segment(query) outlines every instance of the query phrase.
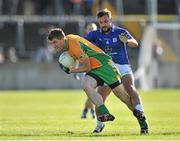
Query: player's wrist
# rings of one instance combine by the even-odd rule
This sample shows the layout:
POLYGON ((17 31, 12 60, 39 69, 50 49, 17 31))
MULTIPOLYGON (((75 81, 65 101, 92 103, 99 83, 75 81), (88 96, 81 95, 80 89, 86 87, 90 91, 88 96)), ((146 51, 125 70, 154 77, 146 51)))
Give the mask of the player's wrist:
POLYGON ((129 41, 126 41, 126 45, 128 45, 129 41))

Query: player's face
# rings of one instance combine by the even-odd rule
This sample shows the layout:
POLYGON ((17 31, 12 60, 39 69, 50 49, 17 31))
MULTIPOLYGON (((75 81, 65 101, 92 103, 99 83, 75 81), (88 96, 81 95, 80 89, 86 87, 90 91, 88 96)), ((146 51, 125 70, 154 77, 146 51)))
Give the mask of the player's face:
POLYGON ((99 25, 103 32, 109 32, 110 29, 112 25, 112 19, 111 19, 106 15, 103 16, 98 18, 98 21, 99 25))
POLYGON ((56 51, 60 51, 64 48, 65 42, 64 38, 58 39, 55 38, 50 41, 49 42, 52 47, 56 49, 56 51))

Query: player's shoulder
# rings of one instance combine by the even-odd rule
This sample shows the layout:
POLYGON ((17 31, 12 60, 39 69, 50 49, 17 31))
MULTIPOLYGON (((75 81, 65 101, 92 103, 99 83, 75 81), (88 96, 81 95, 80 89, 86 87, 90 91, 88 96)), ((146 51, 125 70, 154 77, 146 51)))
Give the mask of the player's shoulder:
POLYGON ((77 40, 76 41, 80 39, 81 38, 83 38, 78 35, 73 34, 69 34, 65 36, 67 37, 66 38, 71 41, 73 40, 77 40))
POLYGON ((115 31, 114 32, 120 33, 125 32, 128 30, 126 29, 125 28, 113 25, 113 29, 111 29, 115 31))
POLYGON ((88 33, 90 34, 96 35, 102 32, 101 31, 100 29, 99 29, 95 30, 92 31, 88 33))
POLYGON ((79 38, 79 35, 71 34, 69 34, 65 36, 69 39, 78 38, 79 38))
POLYGON ((98 30, 97 28, 97 30, 92 31, 85 35, 84 38, 88 40, 91 40, 99 37, 101 33, 99 28, 98 30))

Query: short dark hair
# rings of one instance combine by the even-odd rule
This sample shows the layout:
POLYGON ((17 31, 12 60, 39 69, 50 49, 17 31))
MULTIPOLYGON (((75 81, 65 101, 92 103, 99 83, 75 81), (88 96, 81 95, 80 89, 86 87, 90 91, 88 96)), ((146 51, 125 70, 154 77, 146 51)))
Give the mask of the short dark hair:
POLYGON ((51 29, 49 33, 47 38, 49 39, 47 40, 51 40, 50 41, 54 39, 54 38, 59 39, 63 38, 64 36, 65 38, 65 35, 62 29, 60 28, 54 28, 52 29, 51 29))
POLYGON ((110 11, 106 8, 97 12, 97 18, 99 18, 105 15, 107 15, 110 19, 111 17, 111 11, 110 11))

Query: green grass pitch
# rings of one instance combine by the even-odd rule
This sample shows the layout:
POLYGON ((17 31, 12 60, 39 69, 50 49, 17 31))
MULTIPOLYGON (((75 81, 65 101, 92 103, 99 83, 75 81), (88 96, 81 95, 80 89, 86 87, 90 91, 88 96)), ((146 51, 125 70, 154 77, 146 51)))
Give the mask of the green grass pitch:
POLYGON ((103 132, 99 134, 93 134, 92 132, 97 122, 91 118, 90 114, 88 115, 88 119, 84 120, 80 119, 81 113, 86 96, 82 90, 60 90, 16 91, 0 91, 0 139, 6 139, 25 140, 29 139, 54 140, 180 140, 180 90, 166 89, 162 90, 157 90, 146 92, 139 92, 142 98, 145 111, 149 122, 150 130, 150 135, 139 135, 139 127, 137 122, 125 105, 121 102, 112 94, 111 95, 106 103, 111 113, 115 115, 116 119, 112 122, 108 122, 103 132))

